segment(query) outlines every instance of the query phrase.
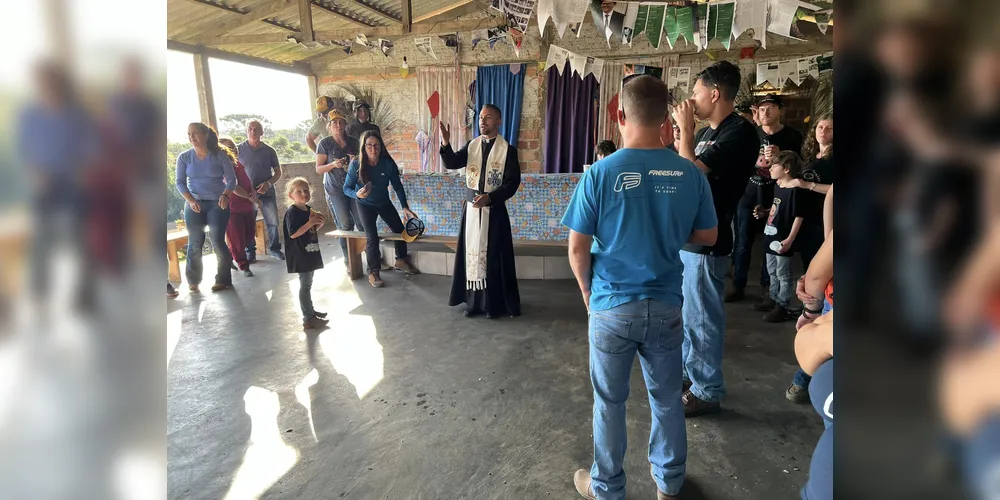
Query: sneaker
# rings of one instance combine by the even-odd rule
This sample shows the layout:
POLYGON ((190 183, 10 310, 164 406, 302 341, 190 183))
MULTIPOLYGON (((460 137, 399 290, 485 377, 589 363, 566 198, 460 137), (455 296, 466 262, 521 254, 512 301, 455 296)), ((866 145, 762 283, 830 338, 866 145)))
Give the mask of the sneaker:
POLYGON ((804 404, 810 402, 810 397, 807 388, 795 384, 791 384, 785 394, 786 399, 797 404, 804 404))
POLYGON ((408 257, 403 259, 396 259, 394 268, 400 270, 409 275, 413 275, 420 274, 420 270, 416 269, 410 262, 408 257))
POLYGON ((233 270, 238 270, 238 267, 235 262, 231 261, 230 268, 233 270))
POLYGON ((780 306, 776 306, 769 312, 763 318, 764 321, 771 323, 777 323, 782 322, 787 320, 791 317, 786 309, 780 306))
POLYGON ((745 297, 744 289, 740 288, 736 288, 724 296, 724 302, 728 303, 731 302, 737 302, 743 300, 745 297))
POLYGON ((315 311, 314 309, 314 316, 324 319, 329 315, 325 312, 315 311))
POLYGON ((269 254, 272 257, 278 260, 284 261, 285 257, 283 253, 279 250, 280 251, 274 251, 269 254))
POLYGON ((712 413, 719 413, 721 409, 719 402, 708 402, 701 400, 690 391, 687 391, 682 394, 682 402, 684 409, 685 417, 692 417, 712 413))
POLYGON ((193 285, 189 285, 189 292, 194 293, 198 293, 200 292, 199 287, 199 285, 195 284, 193 285))
POLYGON ((168 282, 167 285, 167 297, 171 299, 177 298, 179 296, 179 292, 174 288, 172 284, 168 282))
POLYGON ((245 269, 247 270, 243 270, 242 273, 244 277, 252 277, 254 276, 253 272, 249 269, 245 269))
POLYGON ((232 284, 231 284, 216 283, 212 285, 211 290, 213 292, 215 292, 224 290, 228 288, 232 288, 232 284))
POLYGON ((578 469, 574 475, 574 484, 579 494, 585 498, 591 500, 596 500, 596 496, 594 494, 591 486, 592 480, 589 469, 578 469))
POLYGON ((371 272, 373 273, 369 273, 369 281, 372 286, 376 288, 380 288, 384 287, 384 283, 381 279, 379 274, 375 272, 371 272))
POLYGON ((248 254, 247 259, 248 263, 252 264, 258 262, 256 257, 255 254, 248 254))
POLYGON ((777 305, 775 301, 771 297, 767 296, 762 299, 761 301, 754 305, 753 304, 753 309, 757 311, 766 312, 773 310, 777 305))
POLYGON ((303 322, 303 328, 307 329, 322 328, 328 324, 328 320, 314 316, 303 322))
MULTIPOLYGON (((667 494, 661 491, 657 488, 657 500, 676 500, 680 498, 679 496, 667 494)), ((654 481, 654 483, 656 478, 654 473, 652 463, 650 466, 650 474, 654 481)))

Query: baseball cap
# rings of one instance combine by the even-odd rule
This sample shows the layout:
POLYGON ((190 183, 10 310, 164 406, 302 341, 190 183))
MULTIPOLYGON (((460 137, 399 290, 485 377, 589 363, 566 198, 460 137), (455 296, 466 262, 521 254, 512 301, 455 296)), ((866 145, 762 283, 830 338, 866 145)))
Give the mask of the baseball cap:
POLYGON ((337 110, 332 110, 327 114, 328 120, 332 121, 337 119, 341 119, 346 121, 346 117, 337 110))
POLYGON ((363 107, 368 108, 370 111, 371 107, 366 101, 359 99, 354 103, 353 107, 354 113, 358 110, 363 107))
POLYGON ((769 104, 773 104, 779 107, 783 107, 783 101, 780 95, 775 94, 771 93, 772 94, 768 94, 758 101, 757 105, 769 104))
POLYGON ((410 243, 416 240, 424 232, 425 228, 423 221, 418 218, 410 218, 405 222, 404 230, 401 234, 401 236, 405 242, 410 243))
POLYGON ((316 105, 315 110, 318 112, 324 112, 332 107, 332 99, 327 96, 320 96, 316 101, 316 105))

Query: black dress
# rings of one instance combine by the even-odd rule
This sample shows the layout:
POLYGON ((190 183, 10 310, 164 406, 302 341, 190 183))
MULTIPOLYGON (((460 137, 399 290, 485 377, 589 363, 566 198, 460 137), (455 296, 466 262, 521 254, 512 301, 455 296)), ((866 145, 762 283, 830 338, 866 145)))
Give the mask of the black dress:
MULTIPOLYGON (((503 180, 500 187, 489 193, 491 207, 487 248, 487 268, 486 289, 477 291, 467 290, 465 251, 465 226, 468 204, 464 205, 457 246, 449 306, 465 303, 468 311, 475 313, 484 312, 494 316, 505 314, 518 317, 521 312, 510 221, 505 202, 515 194, 520 186, 521 179, 516 147, 508 144, 503 180)), ((458 169, 466 167, 468 159, 468 143, 456 153, 450 145, 441 147, 440 154, 445 167, 449 169, 458 169)), ((487 175, 480 175, 478 190, 466 189, 466 202, 472 202, 477 193, 484 193, 487 175)), ((482 147, 483 172, 494 142, 483 139, 482 147)))

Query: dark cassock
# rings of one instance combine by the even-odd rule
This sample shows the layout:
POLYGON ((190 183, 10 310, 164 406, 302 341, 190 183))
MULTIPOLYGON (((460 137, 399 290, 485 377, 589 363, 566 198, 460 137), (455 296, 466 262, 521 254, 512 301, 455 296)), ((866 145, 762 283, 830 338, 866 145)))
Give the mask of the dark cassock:
POLYGON ((501 314, 519 316, 521 312, 510 221, 505 202, 517 192, 521 180, 516 148, 497 135, 493 140, 480 135, 455 153, 450 144, 441 147, 440 154, 445 167, 449 169, 466 168, 466 195, 456 252, 452 286, 449 301, 450 306, 466 303, 468 312, 474 314, 482 312, 495 317, 501 314), (489 203, 481 208, 474 207, 473 201, 476 196, 484 193, 489 195, 489 203))

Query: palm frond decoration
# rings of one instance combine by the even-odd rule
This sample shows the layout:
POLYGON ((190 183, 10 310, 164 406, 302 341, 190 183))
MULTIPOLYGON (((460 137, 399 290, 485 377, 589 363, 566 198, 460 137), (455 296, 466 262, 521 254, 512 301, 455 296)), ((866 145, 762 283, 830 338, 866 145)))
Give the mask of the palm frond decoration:
POLYGON ((754 102, 755 97, 756 83, 755 84, 756 74, 746 74, 742 80, 735 99, 735 103, 736 107, 747 106, 754 102))
POLYGON ((362 87, 355 84, 337 84, 336 87, 342 91, 350 99, 343 97, 333 97, 335 108, 343 113, 354 121, 353 102, 363 100, 371 105, 371 122, 379 126, 385 132, 390 132, 394 130, 398 121, 396 110, 388 100, 381 97, 371 88, 362 87))
POLYGON ((833 89, 832 72, 822 74, 816 84, 813 95, 811 104, 810 117, 815 117, 829 114, 832 115, 833 111, 833 89))

